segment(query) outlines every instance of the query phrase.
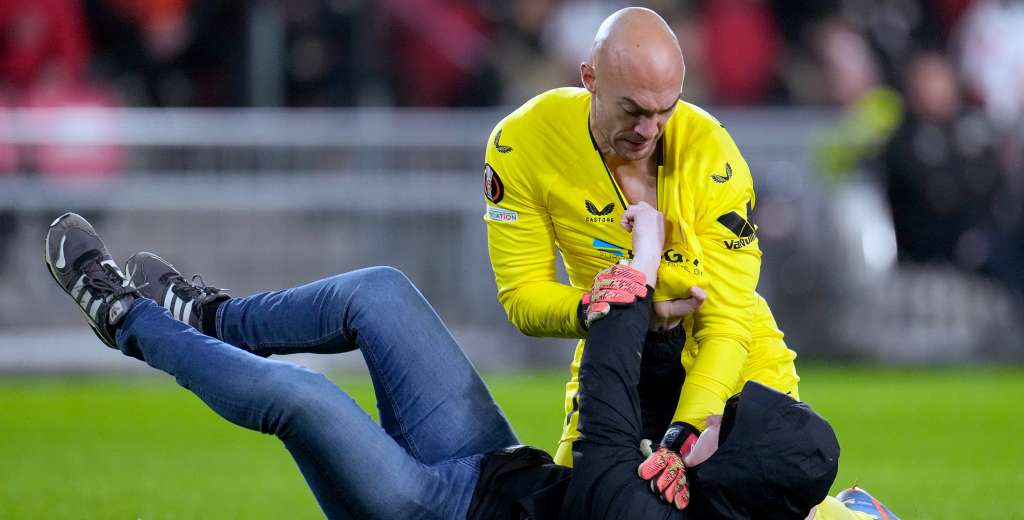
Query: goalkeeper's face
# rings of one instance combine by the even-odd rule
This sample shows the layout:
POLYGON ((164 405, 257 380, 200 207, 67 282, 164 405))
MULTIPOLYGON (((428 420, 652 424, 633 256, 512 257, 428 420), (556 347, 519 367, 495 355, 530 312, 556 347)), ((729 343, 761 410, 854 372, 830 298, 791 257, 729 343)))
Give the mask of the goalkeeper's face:
POLYGON ((675 111, 679 98, 685 69, 677 46, 674 50, 638 49, 633 52, 600 53, 589 63, 582 64, 581 72, 584 84, 592 94, 590 124, 603 153, 611 153, 628 161, 642 160, 650 157, 655 151, 669 119, 675 111))
POLYGON ((618 156, 628 161, 648 159, 655 151, 659 140, 662 136, 668 120, 674 112, 679 96, 678 88, 659 92, 648 89, 608 88, 607 91, 600 89, 594 93, 592 108, 594 112, 592 120, 596 132, 604 138, 602 145, 609 148, 618 156))

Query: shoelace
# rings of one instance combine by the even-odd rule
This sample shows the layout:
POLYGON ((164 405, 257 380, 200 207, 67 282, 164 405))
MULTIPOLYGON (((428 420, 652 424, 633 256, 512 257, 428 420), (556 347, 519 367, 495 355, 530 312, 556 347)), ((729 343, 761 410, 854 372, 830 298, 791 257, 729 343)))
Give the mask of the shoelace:
POLYGON ((111 302, 125 295, 133 293, 138 289, 129 283, 125 284, 127 280, 115 269, 109 265, 101 263, 101 255, 97 254, 97 257, 87 262, 85 269, 83 269, 86 279, 84 283, 85 286, 95 290, 101 294, 105 301, 111 302))
POLYGON ((221 289, 209 286, 205 282, 200 274, 194 274, 190 281, 185 279, 181 274, 170 277, 169 282, 177 287, 180 287, 180 293, 189 298, 198 300, 204 296, 215 295, 227 291, 227 289, 221 289))

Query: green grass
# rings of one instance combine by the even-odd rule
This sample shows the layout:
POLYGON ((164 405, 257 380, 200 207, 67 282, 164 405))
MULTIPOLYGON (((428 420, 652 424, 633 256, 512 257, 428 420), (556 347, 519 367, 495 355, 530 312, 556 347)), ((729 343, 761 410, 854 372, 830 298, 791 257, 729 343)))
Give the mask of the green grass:
MULTIPOLYGON (((166 378, 102 378, 0 378, 0 518, 315 518, 321 515, 293 462, 276 439, 243 430, 218 418, 195 397, 166 378)), ((1024 518, 1024 502, 1015 495, 1024 487, 1021 404, 1024 397, 1024 369, 948 369, 925 371, 882 370, 873 367, 802 367, 801 396, 832 422, 842 443, 841 471, 834 491, 859 482, 906 519, 1024 518)), ((524 442, 553 450, 561 423, 562 373, 487 375, 486 379, 524 442)), ((367 379, 339 376, 334 379, 365 406, 372 407, 372 391, 367 379)))

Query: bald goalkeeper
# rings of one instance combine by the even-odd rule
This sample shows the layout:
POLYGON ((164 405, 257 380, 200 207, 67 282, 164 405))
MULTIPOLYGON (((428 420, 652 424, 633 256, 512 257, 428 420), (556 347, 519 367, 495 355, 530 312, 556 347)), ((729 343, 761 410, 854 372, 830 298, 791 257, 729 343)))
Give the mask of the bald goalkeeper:
MULTIPOLYGON (((491 133, 487 145, 484 184, 489 249, 500 301, 512 322, 526 335, 586 338, 588 316, 599 316, 603 309, 590 308, 585 292, 597 272, 631 256, 629 232, 619 225, 625 208, 643 201, 665 213, 667 234, 658 272, 655 312, 648 341, 669 339, 678 346, 681 386, 662 388, 660 408, 668 402, 668 413, 660 424, 661 447, 648 461, 648 479, 674 455, 685 454, 711 415, 722 414, 726 401, 752 379, 799 399, 794 352, 788 348, 765 300, 756 293, 761 253, 750 214, 756 202, 750 169, 723 125, 704 110, 680 100, 685 69, 682 53, 673 32, 659 15, 647 9, 627 8, 614 13, 600 25, 588 61, 579 65, 583 88, 560 88, 540 94, 503 119, 491 133), (561 284, 556 277, 556 252, 560 252, 571 284, 561 284), (706 302, 692 316, 687 314, 706 296, 706 302)), ((564 429, 555 460, 562 464, 572 464, 572 444, 577 437, 578 375, 585 342, 578 342, 566 388, 564 429)), ((657 413, 649 403, 642 403, 646 420, 657 413)))

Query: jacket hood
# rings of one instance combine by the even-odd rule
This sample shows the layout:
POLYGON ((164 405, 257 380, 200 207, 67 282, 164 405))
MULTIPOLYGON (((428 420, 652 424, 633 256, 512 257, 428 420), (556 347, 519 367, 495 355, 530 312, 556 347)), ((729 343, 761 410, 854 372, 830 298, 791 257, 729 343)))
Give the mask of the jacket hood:
POLYGON ((730 400, 723 416, 719 450, 706 461, 688 471, 694 491, 690 511, 698 518, 802 519, 825 498, 838 473, 839 443, 829 423, 806 404, 752 380, 745 385, 741 394, 730 400))

